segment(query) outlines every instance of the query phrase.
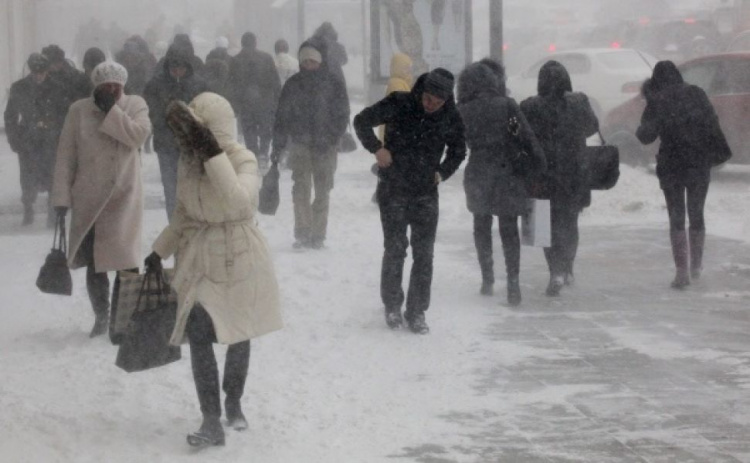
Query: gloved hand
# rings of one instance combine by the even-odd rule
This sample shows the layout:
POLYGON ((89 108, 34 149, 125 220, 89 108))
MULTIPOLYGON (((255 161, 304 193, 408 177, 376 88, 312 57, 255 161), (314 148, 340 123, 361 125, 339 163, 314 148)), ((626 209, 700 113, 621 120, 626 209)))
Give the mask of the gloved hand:
POLYGON ((106 115, 114 105, 116 101, 116 95, 110 92, 104 87, 99 86, 95 89, 93 94, 94 98, 94 102, 97 107, 102 110, 106 115))
POLYGON ((197 155, 199 155, 204 162, 223 152, 217 140, 210 129, 196 121, 197 125, 192 130, 191 135, 193 147, 197 155))
POLYGON ((163 270, 162 261, 161 257, 155 252, 152 252, 144 261, 144 267, 147 273, 159 273, 163 270))
POLYGON ((68 211, 68 207, 64 206, 57 206, 54 208, 55 210, 58 218, 62 217, 62 218, 66 217, 68 211))

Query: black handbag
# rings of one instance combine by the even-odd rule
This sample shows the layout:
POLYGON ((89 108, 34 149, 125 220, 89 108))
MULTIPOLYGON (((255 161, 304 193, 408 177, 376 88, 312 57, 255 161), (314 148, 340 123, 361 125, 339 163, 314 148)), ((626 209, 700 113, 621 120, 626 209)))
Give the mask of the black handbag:
POLYGON ((347 153, 355 151, 357 149, 357 145, 353 135, 348 127, 347 130, 342 136, 339 141, 337 149, 338 153, 347 153))
POLYGON ((508 122, 507 129, 510 135, 511 145, 511 149, 508 154, 513 174, 515 177, 527 178, 539 169, 533 157, 528 151, 523 142, 520 135, 520 122, 516 116, 511 116, 508 122))
POLYGON ((269 170, 263 178, 262 185, 259 194, 259 204, 258 209, 261 214, 268 215, 275 215, 280 202, 279 185, 280 174, 278 167, 278 163, 274 162, 269 170))
POLYGON ((619 178, 620 173, 619 168, 619 148, 613 145, 607 145, 601 133, 599 133, 602 143, 600 146, 588 146, 579 154, 579 171, 581 178, 581 184, 591 190, 608 190, 615 186, 619 178))
POLYGON ((127 331, 122 338, 114 364, 127 372, 136 372, 166 365, 181 359, 181 350, 179 346, 173 346, 169 344, 176 320, 177 302, 169 297, 171 289, 166 282, 162 272, 147 271, 143 277, 141 288, 137 301, 135 311, 132 316, 127 331))
POLYGON ((71 273, 67 261, 67 247, 65 221, 64 216, 59 215, 56 223, 52 248, 39 272, 36 282, 36 286, 44 293, 62 295, 72 295, 72 282, 71 273))

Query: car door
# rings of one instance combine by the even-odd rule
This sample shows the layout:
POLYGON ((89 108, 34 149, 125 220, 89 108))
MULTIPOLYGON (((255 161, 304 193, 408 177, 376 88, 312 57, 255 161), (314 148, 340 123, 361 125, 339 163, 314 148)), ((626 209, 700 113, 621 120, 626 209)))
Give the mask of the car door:
POLYGON ((719 63, 710 88, 707 92, 718 115, 722 128, 733 153, 732 162, 745 163, 750 163, 750 109, 750 58, 746 59, 727 59, 719 63))

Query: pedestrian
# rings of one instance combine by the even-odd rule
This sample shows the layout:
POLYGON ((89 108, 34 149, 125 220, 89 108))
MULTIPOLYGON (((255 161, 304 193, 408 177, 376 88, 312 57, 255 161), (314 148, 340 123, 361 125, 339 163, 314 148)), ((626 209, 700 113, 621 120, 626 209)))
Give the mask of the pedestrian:
POLYGON ((228 345, 222 385, 225 393, 224 409, 229 426, 237 430, 245 430, 248 424, 240 406, 249 366, 250 339, 282 328, 277 282, 268 246, 256 223, 260 179, 257 162, 252 153, 237 143, 235 117, 229 102, 218 95, 207 92, 199 95, 187 106, 180 102, 172 102, 166 116, 181 145, 178 204, 173 219, 154 242, 152 254, 145 261, 147 269, 160 270, 162 259, 175 255, 175 271, 172 283, 178 297, 176 324, 170 341, 174 346, 189 341, 193 374, 203 419, 200 430, 187 436, 188 444, 198 447, 224 444, 225 438, 220 418, 222 414, 218 370, 212 344, 216 342, 228 345))
POLYGON ((381 297, 385 306, 386 325, 394 329, 402 327, 404 317, 411 331, 420 334, 428 334, 429 328, 425 319, 425 311, 429 308, 433 267, 433 253, 438 221, 438 185, 449 178, 459 167, 466 154, 464 127, 453 97, 454 76, 441 67, 419 77, 410 93, 394 92, 376 104, 365 109, 354 118, 354 127, 362 145, 375 156, 379 167, 378 201, 384 238, 384 253, 381 272, 381 297), (412 245, 413 261, 405 312, 402 319, 401 308, 404 301, 402 277, 407 247, 412 245), (384 123, 386 127, 385 142, 380 142, 372 129, 384 123), (407 236, 407 228, 411 228, 411 237, 407 236))
POLYGON ((532 157, 538 172, 545 171, 546 165, 544 154, 532 130, 514 99, 507 96, 503 66, 496 62, 496 70, 488 67, 484 60, 466 67, 458 77, 458 107, 465 125, 467 145, 471 151, 464 175, 464 187, 468 209, 473 215, 473 235, 482 277, 480 293, 484 295, 493 295, 494 271, 492 229, 493 216, 497 216, 506 269, 507 285, 507 301, 510 306, 520 305, 522 298, 519 275, 520 271, 520 238, 517 219, 526 212, 528 197, 526 190, 525 176, 514 169, 514 157, 519 155, 517 146, 529 147, 527 155, 532 157))
POLYGON ((146 41, 138 35, 134 35, 127 39, 124 44, 122 50, 115 55, 115 61, 123 65, 128 70, 128 82, 125 90, 126 94, 143 96, 146 85, 153 75, 157 62, 155 56, 150 53, 146 41))
POLYGON ((53 205, 62 218, 71 210, 68 264, 71 268, 87 267, 86 286, 95 315, 95 320, 90 336, 99 336, 107 330, 109 314, 109 280, 107 272, 138 268, 141 256, 141 236, 143 209, 140 149, 151 130, 146 102, 141 97, 124 94, 123 89, 127 82, 127 72, 122 65, 112 62, 105 62, 98 65, 92 72, 93 96, 75 102, 68 112, 58 146, 53 185, 53 205))
POLYGON ((215 44, 215 48, 210 51, 206 57, 206 64, 208 61, 213 59, 218 60, 225 62, 227 66, 229 66, 232 58, 228 52, 229 42, 227 38, 223 36, 221 36, 216 39, 215 44))
POLYGON ((676 275, 671 285, 674 289, 683 289, 701 276, 705 236, 704 207, 710 181, 710 172, 715 154, 723 151, 729 152, 728 144, 719 124, 717 115, 705 92, 699 87, 685 83, 679 70, 671 61, 660 61, 654 68, 652 77, 643 84, 642 91, 647 103, 636 135, 643 144, 650 144, 658 138, 661 142, 657 158, 656 174, 665 197, 669 217, 671 246, 676 269, 676 275), (685 229, 685 214, 689 217, 689 234, 685 229))
POLYGON ((102 62, 106 61, 106 57, 103 51, 96 47, 91 47, 85 51, 83 58, 82 64, 84 69, 84 73, 89 80, 91 79, 91 75, 96 66, 102 62))
POLYGON ((52 79, 56 80, 61 84, 64 89, 64 94, 68 101, 68 106, 80 99, 87 98, 91 96, 93 89, 90 79, 86 77, 84 73, 76 69, 66 58, 65 53, 59 46, 53 44, 43 48, 42 53, 49 61, 49 73, 52 79))
POLYGON ((207 85, 205 81, 194 73, 192 56, 189 49, 179 44, 173 44, 168 50, 162 63, 162 68, 157 70, 154 76, 148 83, 144 91, 144 97, 149 107, 149 112, 153 126, 153 145, 158 158, 165 199, 167 216, 171 219, 176 203, 176 191, 178 162, 180 150, 176 140, 166 121, 166 108, 174 100, 189 102, 199 94, 207 90, 207 85))
POLYGON ((194 46, 188 34, 184 33, 176 33, 173 39, 173 45, 180 47, 190 56, 190 61, 193 71, 197 75, 202 76, 204 63, 195 53, 194 46))
POLYGON ((275 42, 274 47, 275 55, 274 59, 276 67, 282 87, 288 79, 299 71, 299 61, 289 54, 289 46, 286 40, 280 39, 275 42))
POLYGON ((269 150, 272 137, 272 126, 281 88, 281 84, 273 58, 268 54, 257 49, 256 37, 252 32, 246 32, 241 38, 242 50, 231 60, 229 81, 232 86, 233 106, 239 117, 246 147, 255 154, 262 167, 268 163, 269 150))
POLYGON ((295 220, 294 231, 295 241, 293 246, 297 249, 305 248, 322 249, 326 240, 330 198, 330 192, 334 185, 334 179, 337 163, 337 145, 349 122, 349 102, 343 83, 323 66, 323 53, 318 42, 305 41, 299 49, 300 72, 289 79, 283 89, 275 119, 272 162, 278 163, 291 138, 291 145, 288 150, 288 166, 292 171, 293 187, 292 192, 295 220), (312 188, 316 195, 312 201, 312 188))
POLYGON ((521 109, 542 147, 546 157, 547 171, 544 175, 544 188, 549 191, 551 211, 551 246, 544 250, 550 273, 550 280, 545 293, 551 297, 558 296, 563 286, 574 284, 574 263, 579 242, 578 217, 581 210, 591 204, 591 191, 581 182, 579 155, 585 149, 587 137, 597 133, 599 125, 588 98, 584 93, 573 92, 569 74, 563 65, 553 59, 543 65, 539 72, 537 89, 538 95, 524 100, 521 104, 521 109))
POLYGON ((314 33, 312 38, 323 41, 325 46, 324 61, 325 66, 338 78, 340 79, 346 89, 346 80, 343 71, 343 66, 348 63, 348 56, 345 48, 338 40, 338 33, 330 22, 326 21, 319 26, 314 33))
MULTIPOLYGON (((55 151, 67 110, 67 100, 65 96, 65 90, 60 83, 49 76, 49 61, 43 54, 34 53, 29 56, 27 63, 30 73, 25 77, 13 83, 10 88, 7 105, 4 112, 4 121, 7 138, 11 148, 18 155, 22 196, 21 200, 24 210, 22 225, 30 225, 34 220, 34 207, 39 191, 50 191, 55 160, 55 151)), ((55 214, 48 202, 48 226, 54 225, 55 214)))

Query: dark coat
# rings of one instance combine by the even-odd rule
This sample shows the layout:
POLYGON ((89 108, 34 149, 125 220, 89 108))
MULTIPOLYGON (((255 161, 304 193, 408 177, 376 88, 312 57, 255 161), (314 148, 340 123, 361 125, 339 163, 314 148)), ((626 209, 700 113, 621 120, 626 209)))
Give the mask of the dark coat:
POLYGON ((206 65, 209 60, 216 59, 223 61, 229 66, 232 58, 227 49, 222 47, 216 47, 210 51, 206 57, 206 65))
POLYGON ((693 170, 710 170, 715 152, 729 149, 727 142, 719 124, 717 115, 710 101, 704 91, 696 86, 683 83, 678 83, 654 92, 646 90, 647 104, 642 116, 636 135, 643 144, 650 144, 660 137, 661 143, 657 159, 657 174, 662 185, 683 177, 693 170))
POLYGON ((130 46, 118 52, 115 56, 115 61, 123 65, 128 72, 128 79, 124 88, 125 94, 143 96, 146 85, 152 77, 157 63, 156 59, 152 54, 141 51, 130 46))
POLYGON ((323 42, 325 50, 323 52, 324 61, 329 70, 346 85, 346 80, 343 71, 343 66, 347 64, 348 60, 348 56, 345 48, 338 40, 338 34, 329 22, 324 22, 315 32, 313 36, 313 40, 319 40, 323 42))
POLYGON ((49 73, 50 77, 57 82, 63 89, 64 96, 67 100, 67 108, 76 101, 91 96, 93 89, 93 85, 90 79, 82 72, 66 61, 64 65, 60 70, 49 73))
POLYGON ((68 110, 69 101, 65 94, 65 90, 60 82, 49 77, 41 84, 35 84, 32 74, 17 81, 11 85, 7 104, 4 114, 4 123, 8 141, 13 151, 20 154, 27 153, 34 147, 38 147, 41 140, 48 144, 48 148, 54 151, 68 110))
POLYGON ((144 96, 149 108, 149 114, 153 128, 154 148, 157 153, 179 153, 179 147, 173 134, 166 121, 166 107, 174 100, 180 100, 187 104, 200 93, 208 90, 206 82, 195 74, 192 67, 192 57, 183 48, 172 45, 169 49, 165 57, 162 61, 162 67, 148 83, 144 91, 144 96), (178 81, 172 77, 169 71, 169 64, 172 59, 179 60, 186 63, 187 71, 186 75, 178 81))
POLYGON ((551 190, 552 207, 573 208, 582 208, 589 205, 591 199, 590 190, 581 182, 579 156, 586 146, 586 139, 598 131, 599 124, 587 97, 584 93, 571 92, 570 78, 564 67, 556 62, 552 61, 545 64, 540 71, 538 86, 539 95, 525 100, 521 103, 521 109, 543 148, 547 163, 547 171, 545 175, 549 182, 551 190))
POLYGON ((418 196, 438 193, 434 175, 438 172, 445 181, 459 168, 466 155, 466 145, 464 135, 464 125, 452 96, 439 111, 431 114, 425 112, 421 102, 426 74, 422 74, 417 80, 411 92, 393 92, 377 103, 365 109, 354 118, 354 128, 363 146, 369 151, 374 153, 384 146, 376 136, 372 128, 386 124, 385 147, 392 153, 393 164, 387 168, 380 168, 378 173, 381 184, 387 194, 418 196), (447 145, 447 154, 443 157, 447 145))
POLYGON ((272 56, 266 53, 253 48, 243 48, 236 56, 231 59, 229 75, 232 96, 231 101, 236 112, 240 115, 262 115, 273 119, 276 107, 281 91, 281 82, 272 56))
MULTIPOLYGON (((343 83, 322 66, 319 70, 313 71, 302 70, 288 79, 281 93, 275 120, 273 141, 274 153, 281 153, 286 146, 290 137, 293 143, 298 143, 322 152, 337 145, 349 122, 349 101, 343 83)), ((312 46, 308 41, 301 46, 312 46)))
POLYGON ((531 128, 514 100, 501 93, 501 86, 496 75, 486 66, 480 63, 475 63, 467 67, 461 74, 459 80, 459 101, 458 108, 461 113, 466 132, 466 139, 470 154, 464 174, 464 187, 469 211, 475 214, 506 216, 517 216, 525 213, 527 194, 524 178, 514 175, 510 157, 518 155, 519 146, 524 148, 528 155, 533 157, 539 172, 545 171, 546 165, 544 153, 531 128), (516 117, 520 124, 517 142, 509 129, 509 121, 511 117, 516 117))

